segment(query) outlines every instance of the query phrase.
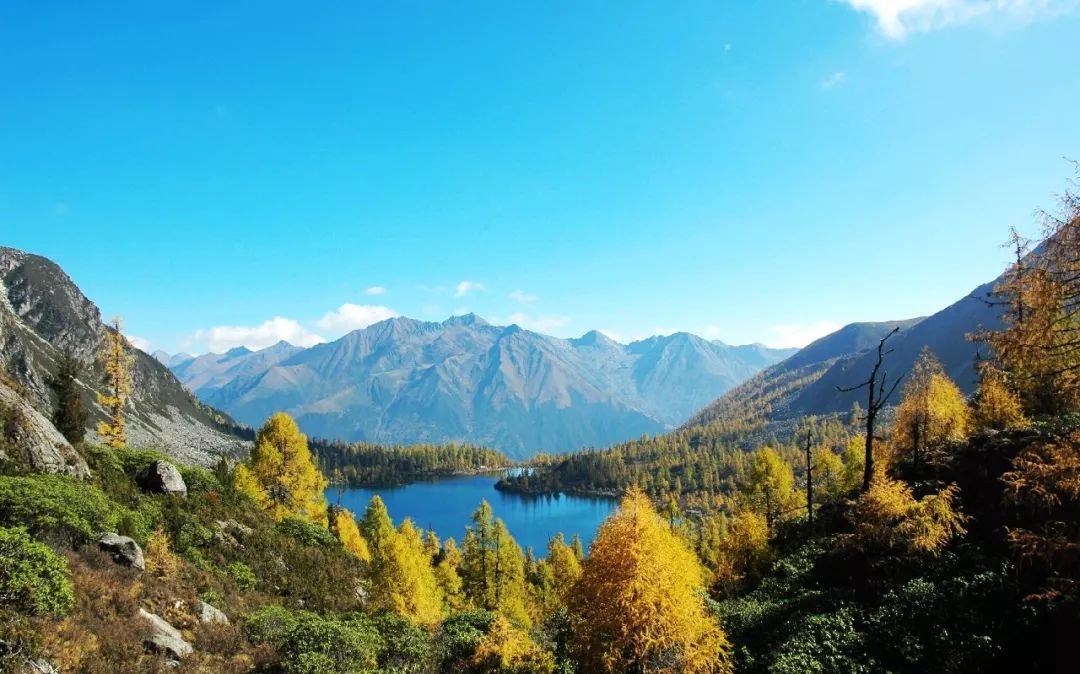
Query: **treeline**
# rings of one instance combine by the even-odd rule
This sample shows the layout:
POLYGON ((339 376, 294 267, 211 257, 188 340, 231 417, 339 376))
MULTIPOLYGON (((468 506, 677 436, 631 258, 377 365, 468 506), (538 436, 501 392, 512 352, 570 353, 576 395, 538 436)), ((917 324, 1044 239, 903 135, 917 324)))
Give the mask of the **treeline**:
POLYGON ((386 445, 317 440, 311 443, 321 470, 335 483, 352 486, 369 487, 396 486, 439 475, 462 474, 503 469, 513 466, 513 462, 505 455, 493 449, 467 444, 450 443, 446 444, 386 445))

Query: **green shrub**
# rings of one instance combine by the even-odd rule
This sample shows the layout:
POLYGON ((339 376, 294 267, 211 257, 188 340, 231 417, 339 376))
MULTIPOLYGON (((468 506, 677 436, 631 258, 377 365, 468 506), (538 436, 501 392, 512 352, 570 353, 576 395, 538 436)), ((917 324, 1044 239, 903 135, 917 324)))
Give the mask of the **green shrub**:
POLYGON ((378 633, 381 649, 378 658, 379 671, 388 674, 418 674, 431 671, 434 652, 434 645, 428 632, 405 618, 392 614, 383 614, 369 621, 378 633))
POLYGON ((141 517, 113 501, 98 487, 69 477, 50 475, 35 475, 19 477, 0 477, 0 526, 25 526, 31 534, 39 538, 51 538, 65 544, 85 543, 102 531, 119 531, 121 522, 125 522, 125 534, 144 542, 150 530, 141 517))
POLYGON ((282 534, 290 537, 305 545, 328 547, 339 545, 338 541, 328 529, 297 517, 287 517, 277 524, 278 529, 282 534))
POLYGON ((481 642, 487 634, 495 620, 496 614, 490 611, 477 609, 456 613, 450 616, 443 623, 439 641, 439 656, 445 665, 463 662, 472 657, 481 642))
POLYGON ((21 611, 38 615, 60 615, 68 613, 74 606, 75 599, 67 561, 44 544, 33 540, 23 528, 0 528, 0 601, 21 611))
POLYGON ((239 589, 243 591, 249 591, 254 589, 258 581, 256 576, 249 566, 241 562, 237 561, 229 564, 227 568, 228 575, 236 582, 239 589))
POLYGON ((244 617, 244 633, 253 644, 271 644, 276 646, 282 643, 289 632, 297 626, 304 612, 295 612, 278 605, 271 605, 260 608, 244 617))
POLYGON ((221 483, 215 473, 202 467, 186 465, 176 465, 183 478, 188 490, 189 495, 202 494, 213 492, 221 493, 223 490, 221 483))
POLYGON ((375 672, 378 666, 379 634, 368 620, 336 620, 307 614, 303 616, 289 632, 279 647, 283 669, 290 674, 356 674, 362 672, 375 672))

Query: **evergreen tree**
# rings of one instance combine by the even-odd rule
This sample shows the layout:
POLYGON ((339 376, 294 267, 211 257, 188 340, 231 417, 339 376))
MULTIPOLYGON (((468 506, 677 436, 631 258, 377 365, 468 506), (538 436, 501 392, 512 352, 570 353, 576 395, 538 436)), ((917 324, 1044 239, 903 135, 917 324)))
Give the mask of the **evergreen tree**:
POLYGON ((526 598, 525 575, 525 561, 521 548, 513 539, 502 520, 494 518, 489 504, 484 500, 472 517, 473 525, 468 528, 463 549, 463 582, 466 596, 471 604, 477 607, 501 613, 523 624, 529 624, 526 598))
POLYGON ((77 380, 80 374, 81 368, 77 360, 69 353, 65 353, 60 360, 57 373, 48 383, 57 397, 57 404, 52 416, 54 425, 72 445, 81 442, 85 437, 88 414, 83 403, 82 394, 77 380))

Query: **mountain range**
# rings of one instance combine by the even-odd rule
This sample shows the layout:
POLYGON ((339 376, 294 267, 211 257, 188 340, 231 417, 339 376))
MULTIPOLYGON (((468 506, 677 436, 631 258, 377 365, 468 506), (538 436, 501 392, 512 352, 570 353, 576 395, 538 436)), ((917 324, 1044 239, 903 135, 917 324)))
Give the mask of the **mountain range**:
POLYGON ((274 412, 283 409, 295 417, 307 433, 315 436, 389 443, 407 443, 458 440, 492 446, 518 458, 542 451, 558 452, 607 444, 674 428, 718 396, 767 367, 793 354, 795 349, 772 349, 761 345, 731 346, 686 333, 652 337, 623 346, 595 330, 577 339, 559 339, 512 326, 495 326, 470 313, 434 323, 398 317, 352 332, 335 341, 303 349, 283 342, 255 352, 240 346, 222 354, 207 354, 185 360, 159 353, 179 379, 203 401, 230 414, 240 422, 257 425, 274 412))

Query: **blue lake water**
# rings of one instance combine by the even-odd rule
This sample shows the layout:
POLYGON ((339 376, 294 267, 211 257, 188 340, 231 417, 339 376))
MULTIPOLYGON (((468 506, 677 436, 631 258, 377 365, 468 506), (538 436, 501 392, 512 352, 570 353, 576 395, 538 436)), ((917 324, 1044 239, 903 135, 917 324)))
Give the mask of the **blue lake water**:
MULTIPOLYGON (((396 525, 409 516, 420 529, 434 528, 441 540, 452 535, 460 545, 473 512, 484 498, 490 503, 496 517, 501 518, 523 549, 531 546, 541 557, 550 538, 561 531, 569 542, 574 533, 580 535, 587 549, 600 525, 617 504, 614 500, 563 495, 538 497, 504 493, 493 488, 500 475, 474 475, 439 479, 391 488, 351 488, 344 491, 340 503, 360 518, 373 495, 380 495, 396 525)), ((337 493, 329 488, 327 498, 330 503, 337 503, 337 493)))

